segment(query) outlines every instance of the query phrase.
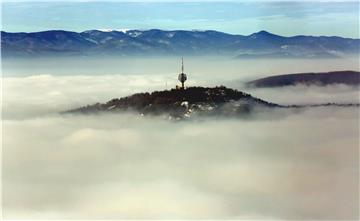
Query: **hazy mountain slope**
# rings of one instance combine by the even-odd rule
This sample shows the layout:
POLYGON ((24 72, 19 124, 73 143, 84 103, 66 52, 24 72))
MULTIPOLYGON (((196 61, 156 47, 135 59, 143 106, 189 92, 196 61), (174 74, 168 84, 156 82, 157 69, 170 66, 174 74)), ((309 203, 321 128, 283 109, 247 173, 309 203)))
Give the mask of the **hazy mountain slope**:
POLYGON ((180 30, 170 31, 166 31, 155 29, 149 30, 109 31, 90 30, 79 33, 64 31, 49 31, 30 33, 15 33, 1 32, 1 47, 3 56, 39 56, 44 55, 48 56, 69 55, 145 55, 149 54, 154 55, 227 55, 240 58, 275 57, 304 58, 340 57, 359 53, 360 43, 360 39, 353 39, 337 37, 321 37, 306 36, 284 37, 262 31, 247 36, 235 35, 214 31, 186 31, 180 30))
POLYGON ((319 73, 305 73, 291 74, 272 76, 251 81, 247 83, 248 86, 257 87, 276 87, 289 86, 298 84, 317 85, 343 84, 349 85, 356 86, 360 84, 360 72, 352 71, 333 71, 335 72, 319 73))

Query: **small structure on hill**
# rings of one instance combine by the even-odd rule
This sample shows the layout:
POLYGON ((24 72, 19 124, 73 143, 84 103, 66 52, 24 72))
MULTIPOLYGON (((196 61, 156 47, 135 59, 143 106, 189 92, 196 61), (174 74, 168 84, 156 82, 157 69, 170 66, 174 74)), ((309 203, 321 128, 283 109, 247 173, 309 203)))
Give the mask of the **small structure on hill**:
POLYGON ((182 63, 181 72, 178 76, 178 80, 180 81, 182 85, 181 84, 181 89, 185 89, 184 84, 184 83, 187 79, 187 76, 184 72, 184 68, 183 57, 182 59, 182 63))

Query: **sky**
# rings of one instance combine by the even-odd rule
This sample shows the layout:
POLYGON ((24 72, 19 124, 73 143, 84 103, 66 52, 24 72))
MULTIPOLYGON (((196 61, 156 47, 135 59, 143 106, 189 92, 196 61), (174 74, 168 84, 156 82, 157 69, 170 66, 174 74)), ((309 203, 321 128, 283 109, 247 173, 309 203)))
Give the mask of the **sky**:
POLYGON ((59 29, 79 32, 94 29, 148 29, 155 28, 169 30, 191 30, 195 29, 206 30, 216 30, 229 33, 246 35, 263 30, 284 36, 305 35, 321 35, 359 38, 359 2, 339 1, 334 2, 318 1, 239 1, 218 2, 208 1, 204 2, 196 1, 177 1, 173 2, 163 1, 134 1, 130 2, 118 1, 99 2, 93 1, 72 1, 66 0, 61 2, 49 1, 32 2, 24 0, 10 0, 2 2, 2 30, 10 32, 30 32, 59 29))

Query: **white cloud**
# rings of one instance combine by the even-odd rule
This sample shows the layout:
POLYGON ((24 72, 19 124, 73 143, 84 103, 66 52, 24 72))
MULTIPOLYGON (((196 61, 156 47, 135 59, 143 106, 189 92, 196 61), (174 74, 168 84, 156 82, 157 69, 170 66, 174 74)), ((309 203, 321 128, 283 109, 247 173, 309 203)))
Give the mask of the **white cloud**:
POLYGON ((23 120, 3 120, 4 135, 3 152, 3 181, 4 189, 3 208, 5 218, 60 218, 97 218, 101 219, 116 218, 193 218, 209 218, 264 217, 302 219, 347 218, 355 216, 358 166, 358 118, 356 109, 315 109, 275 120, 208 120, 201 122, 185 122, 175 123, 156 118, 141 118, 136 115, 55 116, 23 120))
MULTIPOLYGON (((140 74, 74 75, 76 68, 61 70, 65 72, 71 70, 70 75, 32 75, 12 77, 9 71, 3 79, 3 149, 3 204, 2 206, 4 219, 128 219, 132 218, 163 219, 285 219, 355 219, 358 211, 359 162, 358 147, 359 141, 358 108, 317 108, 293 112, 283 110, 264 114, 259 118, 245 119, 206 119, 182 122, 171 122, 155 117, 141 117, 136 114, 58 115, 61 110, 90 103, 102 102, 136 92, 163 89, 166 79, 170 84, 176 84, 176 77, 166 71, 167 63, 146 65, 134 61, 140 68, 151 67, 140 74), (153 66, 159 66, 159 74, 153 75, 146 72, 153 72, 153 66)), ((256 95, 279 102, 318 102, 326 99, 351 100, 359 91, 340 86, 323 88, 304 87, 253 91, 256 95)), ((194 61, 186 66, 193 85, 209 85, 233 81, 241 76, 243 80, 260 75, 248 66, 237 73, 231 63, 220 64, 216 59, 208 66, 201 64, 206 70, 201 72, 194 61), (224 71, 222 75, 216 75, 220 70, 224 71)), ((120 61, 120 70, 138 72, 120 61)), ((31 73, 42 73, 41 69, 24 68, 31 73)), ((292 65, 284 62, 281 70, 286 71, 292 65)), ((101 69, 112 74, 112 69, 101 69)), ((52 66, 51 62, 42 64, 52 66)))

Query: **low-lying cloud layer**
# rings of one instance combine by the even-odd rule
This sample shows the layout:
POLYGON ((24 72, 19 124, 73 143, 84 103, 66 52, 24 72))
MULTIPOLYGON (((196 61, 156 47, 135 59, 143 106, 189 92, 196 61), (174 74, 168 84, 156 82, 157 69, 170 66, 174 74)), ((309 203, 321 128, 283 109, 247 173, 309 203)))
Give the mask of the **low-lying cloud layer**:
MULTIPOLYGON (((141 117, 137 114, 59 115, 59 111, 91 103, 100 102, 141 91, 164 90, 164 80, 176 84, 169 75, 124 75, 68 76, 37 75, 25 77, 3 77, 3 214, 5 219, 75 219, 122 219, 138 218, 195 219, 199 218, 214 219, 241 218, 254 219, 356 219, 359 215, 359 136, 359 108, 315 108, 289 113, 283 111, 250 119, 206 119, 181 122, 172 122, 154 117, 141 117)), ((287 90, 252 91, 255 95, 276 102, 287 103, 291 101, 316 103, 326 97, 339 101, 352 101, 358 98, 358 90, 340 86, 331 88, 294 88, 287 90), (306 94, 305 98, 298 94, 306 94)), ((195 77, 188 82, 197 85, 203 79, 195 77)))
POLYGON ((300 85, 275 88, 249 88, 245 89, 246 91, 254 96, 280 104, 288 105, 297 104, 301 105, 302 104, 306 105, 309 104, 316 104, 335 103, 342 104, 351 103, 356 104, 360 103, 360 92, 359 88, 342 84, 331 85, 327 86, 307 86, 302 84, 298 84, 300 85))
POLYGON ((136 115, 57 116, 20 120, 4 120, 3 125, 4 130, 3 151, 3 210, 5 218, 154 218, 255 218, 288 219, 332 219, 353 218, 358 215, 358 176, 359 172, 358 145, 358 109, 324 109, 320 108, 282 119, 253 121, 233 120, 209 120, 200 122, 183 122, 175 123, 155 118, 141 118, 136 115))

